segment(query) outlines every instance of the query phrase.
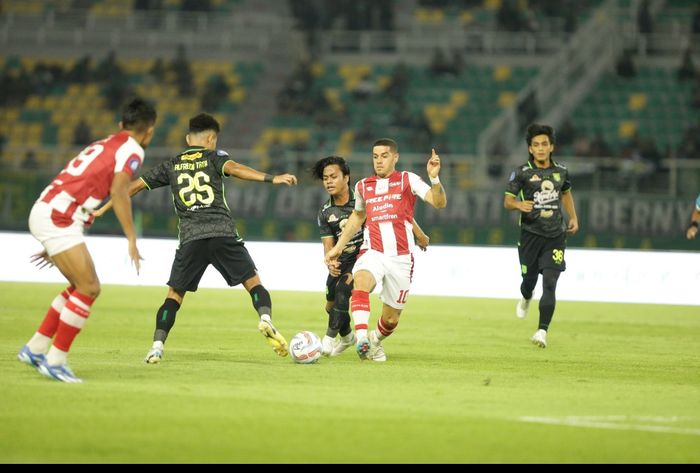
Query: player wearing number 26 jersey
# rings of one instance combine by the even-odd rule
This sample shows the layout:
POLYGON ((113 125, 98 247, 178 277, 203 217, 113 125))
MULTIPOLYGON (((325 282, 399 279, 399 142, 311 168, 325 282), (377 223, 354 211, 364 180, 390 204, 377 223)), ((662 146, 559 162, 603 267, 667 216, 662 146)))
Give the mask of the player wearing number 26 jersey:
POLYGON ((179 219, 180 241, 171 270, 168 293, 163 305, 158 309, 152 347, 144 361, 150 364, 159 363, 163 357, 165 341, 175 322, 176 315, 188 291, 195 292, 207 267, 212 264, 231 287, 242 283, 251 296, 254 307, 260 317, 258 328, 278 355, 287 356, 287 342, 271 323, 271 298, 269 292, 263 287, 255 266, 237 230, 225 199, 223 180, 231 175, 244 180, 277 184, 296 185, 296 176, 288 174, 272 176, 235 162, 228 153, 216 147, 220 125, 213 116, 203 113, 191 118, 186 138, 189 148, 145 173, 140 179, 133 182, 129 191, 132 196, 141 190, 169 186, 172 193, 176 212, 179 219))
POLYGON ((19 360, 38 369, 45 376, 64 382, 76 383, 81 382, 67 366, 67 355, 74 339, 85 324, 93 303, 100 292, 100 285, 91 256, 84 242, 83 230, 93 221, 93 210, 102 200, 111 195, 115 212, 129 243, 129 255, 138 272, 140 257, 136 243, 128 191, 130 182, 144 160, 144 149, 152 139, 157 113, 151 104, 135 98, 124 107, 120 124, 121 131, 102 140, 93 143, 72 159, 44 191, 34 205, 29 218, 29 227, 33 236, 43 244, 44 252, 35 255, 35 261, 42 261, 46 264, 55 264, 69 282, 70 286, 54 299, 39 329, 18 354, 19 360))

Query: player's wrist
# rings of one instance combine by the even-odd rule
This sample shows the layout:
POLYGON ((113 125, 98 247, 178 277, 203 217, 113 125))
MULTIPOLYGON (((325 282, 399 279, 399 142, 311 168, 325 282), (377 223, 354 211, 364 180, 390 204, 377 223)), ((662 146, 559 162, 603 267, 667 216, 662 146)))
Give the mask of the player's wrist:
POLYGON ((264 177, 263 182, 268 183, 273 183, 274 178, 275 177, 270 174, 265 174, 264 177))
POLYGON ((698 229, 699 223, 696 221, 691 221, 690 227, 694 227, 694 228, 698 229))
POLYGON ((431 185, 435 185, 440 184, 440 181, 439 176, 434 176, 436 177, 429 176, 429 179, 431 183, 431 185))

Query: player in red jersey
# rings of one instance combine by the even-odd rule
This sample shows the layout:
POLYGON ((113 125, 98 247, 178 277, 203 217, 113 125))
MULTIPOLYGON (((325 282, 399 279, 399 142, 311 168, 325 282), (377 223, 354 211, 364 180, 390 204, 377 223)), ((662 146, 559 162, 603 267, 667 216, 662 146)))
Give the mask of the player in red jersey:
POLYGON ((361 359, 370 359, 374 361, 386 361, 386 356, 380 342, 396 329, 409 292, 413 270, 413 252, 415 245, 412 233, 412 225, 416 196, 436 208, 444 208, 447 203, 445 192, 439 180, 440 160, 434 149, 426 167, 431 183, 431 187, 414 173, 395 170, 399 157, 398 146, 394 140, 383 138, 373 144, 373 164, 376 175, 363 179, 355 185, 355 209, 349 218, 335 246, 326 253, 326 264, 334 264, 351 237, 365 224, 363 244, 353 270, 354 282, 351 306, 357 341, 356 349, 361 359), (369 293, 374 290, 378 282, 382 282, 382 294, 383 310, 376 329, 368 333, 368 323, 370 314, 369 293))
POLYGON ((91 307, 101 290, 93 262, 84 240, 84 229, 94 221, 93 212, 103 199, 110 196, 118 219, 127 238, 129 255, 138 273, 141 258, 137 247, 128 190, 131 181, 144 160, 144 150, 153 138, 156 116, 155 107, 144 100, 135 98, 123 108, 119 132, 90 145, 69 162, 66 166, 44 190, 32 208, 29 219, 29 227, 32 234, 44 246, 44 251, 34 256, 36 261, 55 265, 71 284, 54 299, 39 329, 18 354, 19 360, 38 369, 43 375, 63 382, 78 383, 83 381, 74 375, 67 364, 67 355, 73 341, 84 325, 91 311, 91 307))

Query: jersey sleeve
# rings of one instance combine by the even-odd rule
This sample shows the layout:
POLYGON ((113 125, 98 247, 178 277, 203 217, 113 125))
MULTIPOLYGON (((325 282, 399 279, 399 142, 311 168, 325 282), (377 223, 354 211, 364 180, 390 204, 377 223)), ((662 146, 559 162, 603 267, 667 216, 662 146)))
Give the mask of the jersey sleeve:
POLYGON ((411 188, 412 193, 417 196, 424 200, 427 194, 431 190, 431 186, 424 182, 421 177, 416 174, 411 172, 407 172, 409 184, 411 188))
POLYGON ((162 163, 150 170, 144 173, 141 178, 149 190, 169 185, 169 175, 168 170, 171 163, 171 159, 162 163))
POLYGON ((136 174, 136 172, 140 167, 144 159, 144 152, 140 145, 134 140, 130 138, 118 148, 115 154, 115 165, 114 172, 125 172, 132 177, 136 174))
POLYGON ((222 176, 227 177, 227 176, 224 172, 224 165, 229 161, 233 161, 228 152, 224 151, 226 150, 217 149, 212 155, 211 161, 215 168, 217 173, 222 176))
POLYGON ((318 213, 317 219, 319 230, 319 234, 321 238, 332 236, 334 236, 331 228, 326 219, 322 208, 318 213))
POLYGON ((513 170, 509 176, 508 182, 506 186, 505 194, 510 195, 517 197, 522 188, 521 180, 520 178, 521 174, 520 172, 520 168, 516 168, 518 169, 513 170))
POLYGON ((358 211, 365 211, 365 201, 361 192, 360 191, 361 186, 364 186, 364 180, 356 182, 355 189, 355 205, 354 210, 358 211))

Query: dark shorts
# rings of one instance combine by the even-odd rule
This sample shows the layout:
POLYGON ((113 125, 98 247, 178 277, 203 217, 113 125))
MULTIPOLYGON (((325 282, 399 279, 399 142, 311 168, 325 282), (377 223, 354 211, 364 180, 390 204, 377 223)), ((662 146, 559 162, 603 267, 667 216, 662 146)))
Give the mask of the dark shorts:
POLYGON ((522 230, 518 249, 522 275, 531 274, 539 274, 545 269, 552 269, 560 271, 564 271, 566 267, 564 256, 566 245, 566 237, 565 233, 553 238, 549 238, 528 232, 522 230))
POLYGON ((335 277, 329 274, 326 283, 326 301, 334 301, 335 299, 336 287, 339 280, 344 275, 349 274, 352 278, 352 270, 356 261, 355 259, 349 261, 343 262, 340 267, 341 273, 339 276, 335 277))
POLYGON ((238 285, 256 275, 256 268, 253 261, 243 243, 231 237, 217 237, 192 241, 185 244, 178 248, 173 262, 168 286, 176 290, 195 292, 206 269, 211 263, 224 278, 229 286, 238 285))

